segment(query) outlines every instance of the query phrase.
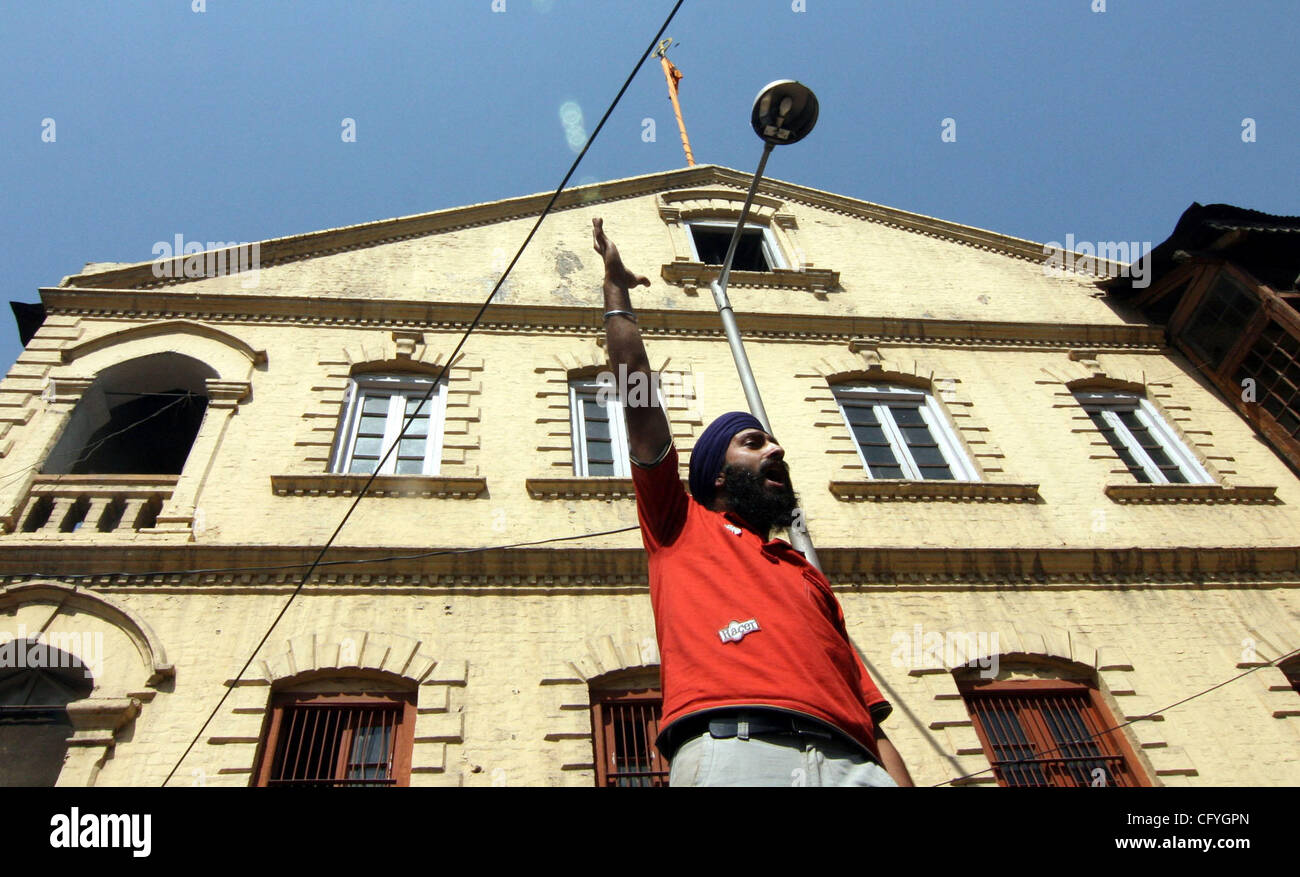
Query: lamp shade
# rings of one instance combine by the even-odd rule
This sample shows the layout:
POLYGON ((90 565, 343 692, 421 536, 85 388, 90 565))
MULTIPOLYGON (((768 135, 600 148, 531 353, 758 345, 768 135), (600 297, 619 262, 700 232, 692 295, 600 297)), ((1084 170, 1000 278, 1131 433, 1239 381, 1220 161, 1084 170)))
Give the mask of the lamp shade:
POLYGON ((806 86, 793 80, 778 80, 767 85, 759 93, 754 102, 751 120, 752 127, 761 139, 770 144, 779 145, 794 143, 806 137, 814 127, 818 117, 819 107, 815 94, 806 86))

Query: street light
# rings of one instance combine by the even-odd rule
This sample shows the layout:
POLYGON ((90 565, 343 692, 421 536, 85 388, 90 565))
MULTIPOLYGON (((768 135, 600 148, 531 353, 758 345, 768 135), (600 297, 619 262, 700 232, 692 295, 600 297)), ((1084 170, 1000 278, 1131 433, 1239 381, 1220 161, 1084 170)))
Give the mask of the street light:
MULTIPOLYGON (((741 338, 727 293, 727 286, 734 256, 755 194, 769 156, 776 145, 794 144, 808 135, 818 119, 818 102, 813 92, 803 84, 790 80, 779 80, 766 85, 755 99, 750 124, 765 146, 728 247, 719 278, 712 283, 711 287, 751 413, 757 418, 768 433, 772 432, 741 338)), ((797 509, 795 519, 790 528, 791 543, 812 564, 820 570, 820 565, 802 514, 797 509)))

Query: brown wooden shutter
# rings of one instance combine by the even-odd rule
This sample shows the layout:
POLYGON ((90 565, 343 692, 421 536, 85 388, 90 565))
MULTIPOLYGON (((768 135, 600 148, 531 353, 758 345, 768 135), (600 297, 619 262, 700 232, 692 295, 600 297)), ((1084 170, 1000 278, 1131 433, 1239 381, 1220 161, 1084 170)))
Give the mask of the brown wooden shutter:
POLYGON ((1000 785, 1058 787, 1118 786, 1125 787, 1150 785, 1137 766, 1135 756, 1120 730, 1106 731, 1116 725, 1095 688, 1086 683, 1063 680, 1030 680, 1010 682, 958 682, 978 735, 1000 785))

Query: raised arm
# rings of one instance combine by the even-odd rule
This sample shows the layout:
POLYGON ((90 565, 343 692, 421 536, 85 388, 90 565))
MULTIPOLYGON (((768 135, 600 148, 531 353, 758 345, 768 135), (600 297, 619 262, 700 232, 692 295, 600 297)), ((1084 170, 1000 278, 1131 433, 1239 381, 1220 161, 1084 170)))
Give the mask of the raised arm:
MULTIPOLYGON (((625 411, 630 453, 636 460, 647 463, 657 460, 671 439, 671 433, 657 393, 637 394, 640 398, 649 397, 649 405, 625 405, 625 411)), ((608 357, 617 374, 622 374, 624 365, 630 384, 633 372, 640 372, 649 388, 656 384, 635 317, 615 313, 605 320, 608 357)), ((593 223, 594 248, 605 262, 604 290, 605 311, 633 312, 629 291, 632 287, 651 284, 647 277, 633 274, 624 266, 617 248, 605 235, 601 218, 594 218, 593 223)))

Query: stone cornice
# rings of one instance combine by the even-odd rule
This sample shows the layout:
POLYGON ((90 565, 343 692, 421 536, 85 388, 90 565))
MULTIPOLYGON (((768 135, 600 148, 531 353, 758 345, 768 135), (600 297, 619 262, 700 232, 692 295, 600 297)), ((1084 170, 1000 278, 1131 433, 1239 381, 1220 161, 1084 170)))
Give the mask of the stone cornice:
MULTIPOLYGON (((821 545, 818 552, 831 583, 845 590, 954 589, 1089 589, 1239 587, 1300 588, 1300 547, 1022 548, 850 548, 821 545)), ((594 548, 576 540, 548 548, 497 549, 396 547, 372 548, 335 547, 313 577, 313 586, 408 591, 414 588, 545 592, 558 591, 646 591, 645 552, 640 548, 594 548)), ((62 545, 29 543, 7 536, 0 545, 0 587, 34 579, 53 580, 72 574, 92 574, 93 578, 76 580, 83 589, 137 586, 194 589, 276 590, 294 587, 319 552, 318 547, 285 547, 238 545, 158 544, 143 553, 137 546, 79 545, 74 553, 62 545), (224 567, 239 567, 239 571, 221 572, 224 567)))
MULTIPOLYGON (((463 332, 481 306, 475 303, 219 294, 188 295, 175 291, 43 288, 42 299, 50 313, 122 319, 190 318, 241 323, 290 323, 310 326, 413 327, 463 332)), ((929 345, 937 344, 1019 346, 1068 350, 1076 348, 1159 351, 1166 345, 1161 327, 1125 324, 1069 324, 875 317, 816 313, 757 313, 738 311, 736 320, 747 335, 776 338, 831 340, 862 338, 929 345)), ((478 331, 521 331, 602 333, 599 308, 494 304, 478 331)), ((702 306, 698 309, 639 309, 639 327, 647 335, 723 337, 716 310, 702 306)))
MULTIPOLYGON (((823 299, 829 291, 839 287, 839 272, 820 268, 807 268, 800 270, 784 268, 774 268, 769 271, 733 270, 729 280, 729 288, 788 289, 808 291, 823 299)), ((666 282, 683 287, 687 293, 696 293, 699 288, 707 286, 720 277, 721 266, 697 262, 671 262, 661 265, 661 275, 666 282)))
POLYGON ((343 497, 356 496, 369 482, 366 497, 404 497, 474 499, 487 491, 486 479, 478 476, 378 475, 371 482, 368 474, 354 474, 319 473, 313 474, 271 475, 272 491, 279 496, 310 496, 343 497))
POLYGON ((538 477, 526 479, 526 488, 531 496, 536 499, 632 499, 636 496, 632 478, 606 477, 569 477, 538 477))
POLYGON ((1106 485, 1105 494, 1115 502, 1126 504, 1280 504, 1281 500, 1276 497, 1276 486, 1259 485, 1185 484, 1152 484, 1135 483, 1106 485))
POLYGON ((972 502, 1012 502, 1035 503, 1041 502, 1037 484, 996 482, 973 482, 942 480, 907 480, 882 479, 855 481, 831 481, 828 488, 839 500, 854 501, 935 501, 972 502))
MULTIPOLYGON (((552 196, 548 192, 311 232, 259 242, 258 268, 376 245, 539 215, 552 196)), ((1043 263, 1049 259, 1043 244, 765 177, 760 196, 823 208, 834 212, 1035 262, 1043 263)), ((692 187, 723 186, 745 191, 753 177, 747 173, 713 165, 700 166, 569 188, 557 197, 554 209, 583 208, 607 202, 692 187)), ((66 277, 61 286, 76 286, 92 280, 95 286, 121 289, 183 286, 185 281, 156 277, 153 260, 111 269, 66 277)), ((1098 276, 1116 276, 1118 267, 1097 259, 1098 276)))

